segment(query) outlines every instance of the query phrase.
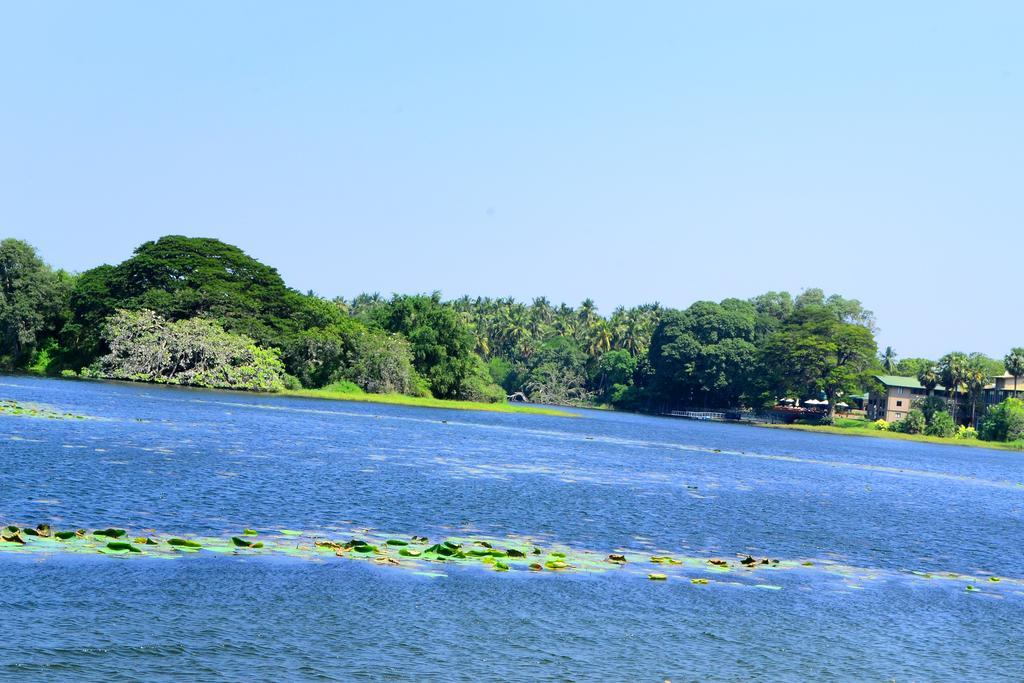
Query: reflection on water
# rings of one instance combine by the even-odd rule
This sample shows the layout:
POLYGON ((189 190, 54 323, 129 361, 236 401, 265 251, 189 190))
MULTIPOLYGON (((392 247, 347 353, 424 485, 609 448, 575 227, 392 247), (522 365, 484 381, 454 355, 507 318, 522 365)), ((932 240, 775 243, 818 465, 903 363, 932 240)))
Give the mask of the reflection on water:
POLYGON ((247 527, 539 539, 581 551, 674 555, 704 563, 709 557, 774 556, 797 564, 762 583, 714 576, 708 585, 689 583, 697 569, 686 565, 552 576, 521 571, 427 571, 426 576, 361 562, 306 562, 227 556, 160 563, 89 555, 0 553, 0 581, 17 588, 20 608, 0 612, 10 651, 0 673, 108 680, 111 654, 131 657, 133 671, 245 679, 279 677, 591 678, 728 680, 768 672, 783 679, 1020 680, 1024 674, 1017 626, 1024 599, 1014 578, 1024 574, 1024 461, 1013 453, 769 430, 587 411, 583 419, 447 411, 150 387, 7 377, 0 384, 0 396, 100 419, 64 421, 0 416, 0 520, 93 528, 112 525, 210 537, 247 527), (646 581, 650 568, 670 575, 667 582, 646 581), (945 573, 971 576, 979 591, 945 573))

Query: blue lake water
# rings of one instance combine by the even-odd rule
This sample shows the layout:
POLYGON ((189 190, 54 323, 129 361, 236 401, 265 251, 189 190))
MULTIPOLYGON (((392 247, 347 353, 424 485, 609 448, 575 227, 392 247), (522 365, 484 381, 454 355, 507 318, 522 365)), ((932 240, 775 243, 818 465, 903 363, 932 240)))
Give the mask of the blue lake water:
POLYGON ((197 555, 173 561, 62 554, 0 555, 2 657, 0 677, 62 680, 211 679, 666 680, 1024 680, 1024 540, 1024 456, 1013 453, 586 411, 578 418, 449 411, 132 385, 0 377, 0 398, 37 402, 96 419, 52 420, 0 415, 0 522, 94 528, 111 525, 185 535, 237 533, 241 527, 312 530, 354 525, 393 534, 527 536, 605 553, 616 550, 736 558, 737 553, 813 562, 815 566, 771 575, 778 591, 726 583, 653 582, 635 573, 500 573, 456 566, 431 577, 361 562, 197 555), (962 581, 927 580, 911 571, 1003 577, 971 593, 962 581), (826 562, 857 568, 852 578, 820 570, 826 562))

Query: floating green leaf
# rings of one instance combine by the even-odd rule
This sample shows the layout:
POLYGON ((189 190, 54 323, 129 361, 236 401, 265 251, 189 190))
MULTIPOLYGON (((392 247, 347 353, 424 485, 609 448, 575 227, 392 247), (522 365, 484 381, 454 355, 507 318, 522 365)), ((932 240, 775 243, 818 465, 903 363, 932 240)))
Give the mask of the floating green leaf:
POLYGON ((108 529, 94 531, 93 534, 97 536, 102 536, 117 539, 123 537, 128 533, 124 529, 106 528, 108 529))
POLYGON ((141 550, 130 543, 119 541, 111 541, 106 544, 106 548, 115 551, 131 552, 136 553, 141 553, 141 550))

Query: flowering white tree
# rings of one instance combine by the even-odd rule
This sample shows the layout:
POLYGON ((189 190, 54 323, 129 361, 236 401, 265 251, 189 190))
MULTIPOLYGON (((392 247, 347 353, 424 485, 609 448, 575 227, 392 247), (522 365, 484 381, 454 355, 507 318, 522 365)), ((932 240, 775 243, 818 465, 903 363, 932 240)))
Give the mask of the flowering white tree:
POLYGON ((99 360, 97 370, 100 376, 115 379, 258 391, 278 391, 283 389, 282 375, 284 368, 277 351, 258 347, 250 337, 225 332, 215 321, 199 318, 170 322, 149 310, 130 311, 120 310, 106 320, 102 334, 111 351, 99 360))

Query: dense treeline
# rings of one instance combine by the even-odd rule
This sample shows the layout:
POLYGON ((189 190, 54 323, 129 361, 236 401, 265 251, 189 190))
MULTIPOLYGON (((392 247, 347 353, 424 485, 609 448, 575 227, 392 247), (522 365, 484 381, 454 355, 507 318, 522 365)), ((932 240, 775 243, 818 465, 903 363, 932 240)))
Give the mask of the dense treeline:
MULTIPOLYGON (((797 295, 774 291, 746 300, 700 301, 681 311, 654 303, 616 310, 604 318, 589 299, 576 308, 538 298, 527 304, 509 299, 467 298, 444 302, 438 293, 327 299, 289 289, 275 269, 216 239, 168 236, 140 245, 129 259, 74 275, 50 269, 26 243, 7 238, 0 245, 0 364, 9 369, 251 389, 355 387, 368 392, 389 392, 494 402, 520 390, 536 402, 612 405, 631 409, 657 411, 686 406, 729 407, 772 405, 781 396, 822 397, 834 406, 842 396, 868 389, 872 372, 915 374, 925 370, 938 372, 939 363, 920 359, 897 360, 892 349, 877 355, 874 315, 858 301, 811 288, 797 295)), ((1003 364, 976 354, 967 359, 990 374, 1003 371, 1003 364)))

